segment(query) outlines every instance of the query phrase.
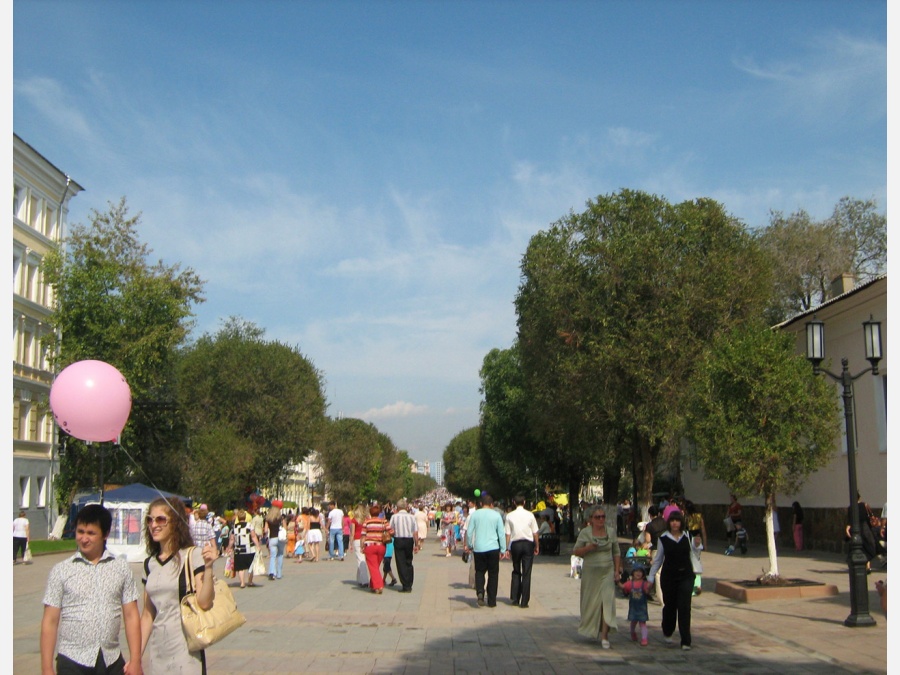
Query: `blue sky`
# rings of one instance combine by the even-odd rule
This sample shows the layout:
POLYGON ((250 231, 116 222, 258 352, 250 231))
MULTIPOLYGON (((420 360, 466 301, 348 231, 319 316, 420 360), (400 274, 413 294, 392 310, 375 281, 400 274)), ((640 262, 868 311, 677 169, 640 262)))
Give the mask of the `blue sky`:
POLYGON ((658 193, 672 201, 712 196, 751 227, 765 225, 770 209, 827 217, 841 196, 872 197, 887 209, 887 23, 885 2, 226 2, 94 2, 19 0, 13 5, 13 130, 86 189, 71 203, 70 222, 86 222, 89 211, 125 195, 133 210, 143 212, 142 236, 159 258, 192 267, 206 280, 207 301, 197 308, 197 332, 214 331, 223 317, 238 315, 265 328, 267 337, 298 346, 324 374, 330 413, 370 420, 416 459, 438 460, 454 434, 478 422, 480 364, 489 349, 509 347, 517 331, 513 303, 519 279, 519 261, 531 236, 593 197, 627 187, 658 193))

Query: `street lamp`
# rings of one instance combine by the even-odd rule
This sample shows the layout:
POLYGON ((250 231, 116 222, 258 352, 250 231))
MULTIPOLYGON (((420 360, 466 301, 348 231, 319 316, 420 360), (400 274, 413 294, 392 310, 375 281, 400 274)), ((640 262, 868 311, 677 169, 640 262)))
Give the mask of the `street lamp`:
POLYGON ((824 358, 824 323, 815 318, 806 323, 807 357, 812 364, 814 374, 824 374, 843 385, 842 395, 845 415, 850 499, 850 531, 851 537, 848 561, 850 585, 851 613, 844 622, 845 627, 875 626, 875 620, 869 615, 866 558, 862 544, 858 500, 853 413, 853 382, 868 372, 878 376, 878 364, 882 357, 881 324, 871 318, 863 323, 866 358, 872 366, 851 377, 846 356, 841 359, 842 369, 841 374, 837 375, 819 367, 824 358))

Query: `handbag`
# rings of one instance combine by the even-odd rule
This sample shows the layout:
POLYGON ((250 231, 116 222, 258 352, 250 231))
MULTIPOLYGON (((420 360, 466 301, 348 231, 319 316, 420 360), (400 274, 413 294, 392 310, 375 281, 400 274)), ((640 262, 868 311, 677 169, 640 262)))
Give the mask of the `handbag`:
POLYGON ((254 557, 251 568, 253 574, 258 576, 262 576, 266 575, 266 566, 261 555, 259 551, 257 551, 254 557))
POLYGON ((224 576, 227 578, 232 578, 234 575, 234 559, 233 555, 226 556, 226 560, 224 572, 224 576))
POLYGON ((30 548, 30 544, 27 545, 23 555, 23 562, 27 564, 32 562, 33 558, 32 557, 32 552, 30 548))
POLYGON ((462 556, 462 560, 464 563, 468 563, 470 555, 469 551, 464 551, 462 556))
MULTIPOLYGON (((382 543, 386 545, 391 543, 393 538, 388 529, 383 529, 382 534, 382 543)), ((384 522, 384 525, 387 526, 387 522, 384 522)))
POLYGON ((865 506, 868 517, 869 525, 874 528, 881 528, 881 521, 871 510, 867 503, 865 506))
POLYGON ((214 578, 214 603, 208 610, 201 609, 196 596, 195 576, 190 564, 191 553, 194 547, 190 547, 185 558, 184 569, 187 592, 181 602, 181 615, 183 632, 190 652, 203 650, 219 641, 242 626, 246 621, 244 615, 238 610, 232 593, 224 580, 214 578))

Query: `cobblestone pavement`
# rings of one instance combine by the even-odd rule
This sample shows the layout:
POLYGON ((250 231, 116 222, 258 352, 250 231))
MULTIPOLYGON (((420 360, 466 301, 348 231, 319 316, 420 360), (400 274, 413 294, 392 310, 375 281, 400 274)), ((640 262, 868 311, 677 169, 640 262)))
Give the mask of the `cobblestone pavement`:
MULTIPOLYGON (((382 595, 373 594, 355 584, 355 560, 297 564, 288 558, 282 580, 258 579, 259 587, 240 589, 233 580, 233 591, 248 624, 207 652, 209 674, 338 673, 614 673, 636 672, 675 673, 886 673, 888 668, 887 622, 874 589, 874 581, 887 575, 876 571, 870 577, 869 607, 877 626, 849 629, 842 624, 850 611, 847 566, 841 555, 789 551, 778 556, 781 575, 837 585, 839 595, 823 598, 742 603, 714 594, 716 580, 753 580, 769 566, 765 550, 751 551, 746 557, 721 555, 725 546, 713 543, 703 555, 703 593, 694 599, 692 614, 693 649, 689 652, 664 645, 660 628, 661 605, 650 604, 650 645, 642 648, 629 640, 626 598, 619 599, 617 609, 619 632, 611 634, 612 650, 602 650, 597 642, 582 638, 577 634, 580 580, 569 578, 569 545, 563 544, 563 555, 538 558, 534 567, 531 606, 525 610, 507 604, 511 563, 501 562, 499 606, 479 608, 468 584, 468 567, 458 555, 447 559, 432 535, 415 559, 415 582, 411 595, 387 587, 382 595)), ((64 555, 36 556, 34 564, 13 568, 13 673, 28 675, 40 673, 39 636, 44 585, 51 566, 64 555)), ((140 580, 140 565, 133 565, 136 579, 140 580)))

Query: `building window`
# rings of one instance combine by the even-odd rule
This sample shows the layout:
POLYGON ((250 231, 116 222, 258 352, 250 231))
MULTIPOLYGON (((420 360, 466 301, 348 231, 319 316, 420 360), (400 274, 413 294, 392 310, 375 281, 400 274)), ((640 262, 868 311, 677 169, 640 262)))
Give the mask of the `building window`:
POLYGON ((25 202, 25 195, 26 191, 24 187, 14 183, 13 212, 14 217, 22 218, 22 212, 25 202))
POLYGON ((28 435, 30 427, 31 415, 31 408, 32 406, 30 401, 19 400, 18 421, 18 436, 20 440, 29 440, 28 435))
POLYGON ((43 508, 47 506, 47 478, 43 476, 37 478, 37 507, 43 508))
POLYGON ((30 477, 19 477, 20 496, 19 503, 20 508, 28 509, 30 505, 30 490, 31 484, 30 477))

